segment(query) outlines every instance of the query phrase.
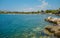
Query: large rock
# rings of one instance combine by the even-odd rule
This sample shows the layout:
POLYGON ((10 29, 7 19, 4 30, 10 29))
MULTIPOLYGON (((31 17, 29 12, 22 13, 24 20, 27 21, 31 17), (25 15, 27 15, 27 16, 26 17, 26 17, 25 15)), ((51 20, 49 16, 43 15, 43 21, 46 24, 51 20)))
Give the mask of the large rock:
POLYGON ((60 25, 60 18, 55 18, 49 17, 45 19, 47 21, 55 24, 60 25))
POLYGON ((54 35, 54 36, 59 38, 60 36, 60 26, 47 26, 46 28, 45 26, 44 33, 45 33, 49 35, 54 35))

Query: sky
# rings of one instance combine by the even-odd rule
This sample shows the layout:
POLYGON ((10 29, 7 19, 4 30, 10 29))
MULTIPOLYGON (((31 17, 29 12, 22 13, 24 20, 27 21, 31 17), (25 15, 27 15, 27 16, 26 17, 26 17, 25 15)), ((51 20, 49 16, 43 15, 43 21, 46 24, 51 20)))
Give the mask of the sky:
POLYGON ((18 11, 23 12, 21 11, 25 12, 26 10, 26 12, 31 11, 37 11, 50 9, 56 9, 60 8, 60 0, 0 0, 0 10, 7 11, 18 11))

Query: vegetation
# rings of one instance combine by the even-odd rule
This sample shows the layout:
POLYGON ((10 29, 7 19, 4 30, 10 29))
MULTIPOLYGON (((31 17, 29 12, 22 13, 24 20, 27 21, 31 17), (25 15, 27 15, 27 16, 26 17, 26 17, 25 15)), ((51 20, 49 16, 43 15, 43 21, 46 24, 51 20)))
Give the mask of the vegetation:
POLYGON ((59 12, 56 10, 47 10, 44 12, 48 13, 52 13, 53 14, 59 12))
POLYGON ((56 14, 60 14, 60 7, 59 9, 53 10, 44 10, 46 11, 43 10, 35 12, 34 11, 30 12, 19 12, 13 11, 15 12, 7 11, 0 11, 0 14, 35 14, 46 13, 56 14))
POLYGON ((19 12, 13 11, 15 12, 7 11, 0 11, 0 14, 40 14, 42 12, 38 11, 34 12, 35 11, 29 12, 19 12))
POLYGON ((60 13, 60 8, 56 10, 45 10, 46 13, 56 14, 60 13))

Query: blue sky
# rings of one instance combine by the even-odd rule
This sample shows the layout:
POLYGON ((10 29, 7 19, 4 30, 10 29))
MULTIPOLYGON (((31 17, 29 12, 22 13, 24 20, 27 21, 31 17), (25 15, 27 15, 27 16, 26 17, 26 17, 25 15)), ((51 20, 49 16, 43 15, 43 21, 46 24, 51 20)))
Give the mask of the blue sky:
POLYGON ((60 0, 0 0, 0 10, 9 11, 36 11, 41 10, 52 9, 56 9, 60 8, 60 0))

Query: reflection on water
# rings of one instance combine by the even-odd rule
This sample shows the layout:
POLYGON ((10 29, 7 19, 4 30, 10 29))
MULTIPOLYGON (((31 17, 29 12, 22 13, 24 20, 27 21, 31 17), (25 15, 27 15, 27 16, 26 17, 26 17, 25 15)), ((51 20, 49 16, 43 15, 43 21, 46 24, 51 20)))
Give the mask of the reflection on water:
POLYGON ((31 15, 32 14, 28 15, 24 15, 20 14, 22 15, 15 14, 17 15, 11 15, 13 14, 9 15, 4 14, 6 15, 2 14, 0 16, 0 38, 43 38, 41 37, 48 38, 46 37, 50 38, 51 38, 51 37, 44 33, 43 30, 45 26, 50 25, 51 25, 51 24, 43 20, 49 16, 60 18, 59 16, 53 15, 41 14, 37 15, 39 14, 31 15))

